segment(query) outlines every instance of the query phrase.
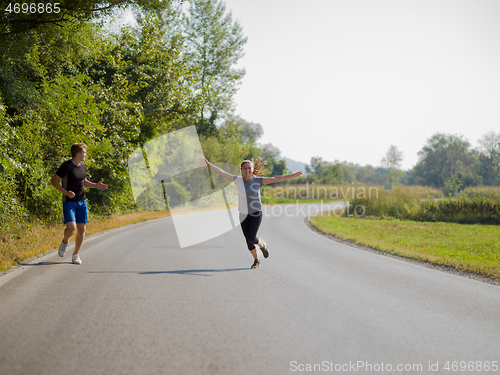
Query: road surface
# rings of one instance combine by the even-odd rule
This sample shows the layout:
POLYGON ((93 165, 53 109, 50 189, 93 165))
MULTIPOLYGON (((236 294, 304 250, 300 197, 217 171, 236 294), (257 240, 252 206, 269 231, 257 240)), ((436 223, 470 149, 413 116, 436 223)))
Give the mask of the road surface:
POLYGON ((270 374, 318 373, 467 374, 500 374, 500 287, 441 272, 337 243, 310 231, 303 221, 308 209, 290 209, 285 215, 283 210, 267 206, 260 234, 269 246, 270 255, 257 270, 250 269, 252 261, 239 227, 215 239, 188 248, 180 249, 171 218, 139 223, 90 237, 84 243, 81 253, 83 266, 70 264, 72 245, 63 259, 55 252, 0 279, 0 375, 143 374, 270 374))

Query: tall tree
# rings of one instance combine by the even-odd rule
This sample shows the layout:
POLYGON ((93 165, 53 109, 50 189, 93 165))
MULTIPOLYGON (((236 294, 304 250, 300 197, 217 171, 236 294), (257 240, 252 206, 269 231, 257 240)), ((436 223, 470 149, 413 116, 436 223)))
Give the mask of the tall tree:
POLYGON ((491 131, 481 136, 481 137, 478 141, 478 147, 480 166, 480 173, 483 178, 483 183, 486 185, 496 185, 500 184, 500 134, 493 131, 491 131))
POLYGON ((238 83, 245 73, 244 69, 236 69, 234 66, 243 55, 243 46, 247 40, 243 35, 242 29, 239 23, 233 20, 231 12, 226 12, 225 4, 219 0, 194 0, 189 3, 189 7, 184 19, 186 53, 198 78, 196 84, 197 93, 202 99, 201 107, 196 121, 199 134, 216 134, 216 121, 232 109, 232 99, 237 89, 238 83))
POLYGON ((398 149, 395 145, 391 145, 387 151, 385 157, 381 160, 382 166, 388 169, 389 179, 389 184, 393 184, 393 178, 397 177, 397 176, 402 174, 402 172, 397 170, 401 168, 401 162, 404 158, 403 156, 403 152, 398 149))

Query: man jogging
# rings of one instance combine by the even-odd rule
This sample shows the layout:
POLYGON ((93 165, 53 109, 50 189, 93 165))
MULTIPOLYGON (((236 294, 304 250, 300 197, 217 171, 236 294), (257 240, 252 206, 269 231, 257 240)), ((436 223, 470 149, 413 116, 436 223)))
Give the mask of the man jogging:
POLYGON ((72 159, 65 162, 61 165, 52 179, 52 185, 63 194, 63 208, 64 222, 66 226, 64 233, 64 237, 59 247, 58 252, 59 256, 63 257, 69 242, 69 238, 73 235, 76 229, 75 247, 72 257, 72 263, 77 264, 82 264, 81 260, 78 254, 80 250, 85 234, 86 223, 88 222, 87 206, 85 192, 84 188, 96 188, 100 190, 105 190, 109 187, 102 180, 97 183, 89 182, 86 177, 86 166, 83 162, 87 154, 86 150, 87 146, 83 143, 74 143, 71 148, 72 159), (59 182, 62 181, 62 186, 59 182))

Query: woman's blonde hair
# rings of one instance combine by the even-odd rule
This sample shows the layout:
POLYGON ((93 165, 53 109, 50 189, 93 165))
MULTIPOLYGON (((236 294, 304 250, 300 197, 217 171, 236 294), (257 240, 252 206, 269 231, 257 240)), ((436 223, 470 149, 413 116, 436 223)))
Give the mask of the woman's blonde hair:
POLYGON ((263 170, 265 165, 268 164, 260 157, 256 157, 258 158, 252 158, 252 160, 245 160, 241 162, 240 169, 241 169, 243 165, 247 163, 251 163, 253 165, 254 169, 252 175, 257 176, 261 176, 264 174, 263 170))

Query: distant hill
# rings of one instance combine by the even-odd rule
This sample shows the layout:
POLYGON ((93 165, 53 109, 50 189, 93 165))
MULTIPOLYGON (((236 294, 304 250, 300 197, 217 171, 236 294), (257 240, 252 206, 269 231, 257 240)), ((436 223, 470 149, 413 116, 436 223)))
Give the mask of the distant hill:
POLYGON ((302 171, 304 175, 307 175, 306 169, 305 168, 307 164, 302 162, 299 162, 285 157, 280 158, 286 161, 287 170, 291 172, 293 172, 302 171))

